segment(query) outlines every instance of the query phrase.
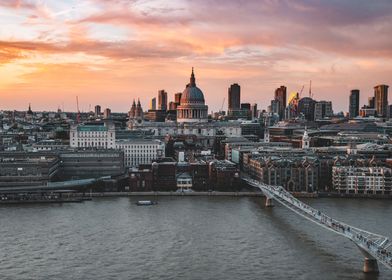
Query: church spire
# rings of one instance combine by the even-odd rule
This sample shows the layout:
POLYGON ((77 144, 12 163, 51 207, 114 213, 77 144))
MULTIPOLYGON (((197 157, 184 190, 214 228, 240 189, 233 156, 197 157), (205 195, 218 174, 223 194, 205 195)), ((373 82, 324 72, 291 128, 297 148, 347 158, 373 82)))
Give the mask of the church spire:
POLYGON ((192 71, 190 79, 190 85, 191 87, 195 87, 196 85, 194 72, 194 68, 192 66, 192 71))

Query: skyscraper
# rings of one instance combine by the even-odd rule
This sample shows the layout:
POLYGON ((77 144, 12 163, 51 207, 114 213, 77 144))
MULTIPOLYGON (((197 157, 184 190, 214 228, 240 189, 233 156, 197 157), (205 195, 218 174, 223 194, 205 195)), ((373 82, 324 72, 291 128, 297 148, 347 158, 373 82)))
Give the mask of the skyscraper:
POLYGON ((167 96, 167 92, 164 90, 159 90, 158 95, 158 110, 162 110, 166 111, 167 109, 167 101, 168 103, 167 96))
POLYGON ((176 106, 180 105, 180 102, 182 94, 180 91, 179 93, 176 93, 175 96, 174 100, 175 98, 174 102, 178 105, 176 106))
POLYGON ((315 103, 314 110, 314 120, 319 120, 333 116, 332 103, 331 101, 319 101, 315 103))
POLYGON ((275 100, 279 101, 279 107, 278 112, 280 120, 282 120, 284 117, 285 110, 287 103, 287 89, 285 86, 281 86, 275 90, 275 100))
POLYGON ((378 85, 374 87, 375 93, 374 91, 375 103, 375 108, 378 116, 381 117, 387 117, 388 111, 388 85, 378 85))
POLYGON ((351 92, 349 99, 349 118, 354 118, 358 116, 359 116, 359 109, 360 95, 360 91, 357 89, 352 89, 351 92))
POLYGON ((232 84, 228 89, 228 113, 232 115, 234 115, 232 113, 233 111, 237 111, 241 109, 240 106, 240 84, 239 86, 236 82, 235 84, 232 84))
POLYGON ((101 114, 101 106, 100 105, 96 105, 95 108, 95 117, 99 117, 101 114))
POLYGON ((156 110, 156 98, 155 97, 151 99, 150 108, 150 110, 156 110))

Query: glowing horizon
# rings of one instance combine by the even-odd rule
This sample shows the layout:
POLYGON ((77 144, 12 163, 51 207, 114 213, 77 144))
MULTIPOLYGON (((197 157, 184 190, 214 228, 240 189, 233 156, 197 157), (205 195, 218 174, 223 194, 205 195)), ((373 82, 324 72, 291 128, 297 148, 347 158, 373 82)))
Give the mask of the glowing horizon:
POLYGON ((33 110, 53 111, 64 107, 66 111, 76 111, 75 96, 79 96, 81 110, 85 111, 97 104, 116 112, 127 112, 134 98, 140 98, 143 108, 148 109, 150 99, 156 97, 159 89, 166 89, 171 101, 175 93, 183 91, 194 65, 198 86, 203 90, 209 110, 219 110, 225 97, 224 109, 227 109, 227 88, 233 83, 241 84, 241 102, 258 103, 259 108, 266 108, 273 97, 274 90, 281 85, 287 86, 287 92, 299 91, 305 85, 303 96, 307 94, 310 79, 315 100, 332 100, 335 111, 348 111, 349 90, 356 88, 361 90, 361 106, 367 102, 367 97, 373 95, 373 87, 378 84, 392 85, 392 4, 387 1, 372 2, 368 1, 245 1, 240 4, 235 1, 166 1, 88 0, 82 1, 0 0, 0 110, 7 109, 25 110, 31 102, 33 110))

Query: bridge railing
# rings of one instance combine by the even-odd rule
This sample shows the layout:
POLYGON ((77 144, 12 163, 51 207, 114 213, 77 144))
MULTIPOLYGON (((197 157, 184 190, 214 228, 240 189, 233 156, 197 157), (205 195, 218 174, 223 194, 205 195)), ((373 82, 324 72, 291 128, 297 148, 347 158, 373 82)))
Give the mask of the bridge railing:
POLYGON ((281 186, 274 186, 265 184, 245 176, 243 176, 243 179, 253 186, 258 188, 268 197, 276 200, 286 207, 296 212, 302 216, 334 232, 344 236, 352 241, 371 257, 375 258, 380 261, 389 268, 392 268, 392 253, 387 250, 392 244, 387 237, 360 229, 339 221, 304 203, 297 199, 281 186))

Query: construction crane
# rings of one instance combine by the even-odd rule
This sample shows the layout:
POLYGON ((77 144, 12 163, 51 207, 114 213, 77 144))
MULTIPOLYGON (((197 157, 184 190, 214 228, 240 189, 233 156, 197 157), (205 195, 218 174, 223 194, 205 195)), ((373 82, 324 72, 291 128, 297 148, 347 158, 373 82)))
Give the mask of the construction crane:
POLYGON ((310 79, 309 93, 309 97, 312 98, 313 98, 312 89, 312 82, 310 79))
POLYGON ((76 122, 79 123, 80 123, 80 117, 81 119, 79 105, 78 96, 76 96, 77 113, 76 122))
POLYGON ((223 112, 223 109, 225 101, 225 97, 224 97, 221 108, 220 107, 220 112, 223 112))
POLYGON ((306 85, 303 85, 299 93, 298 99, 299 98, 301 98, 302 93, 304 89, 304 86, 306 85))

